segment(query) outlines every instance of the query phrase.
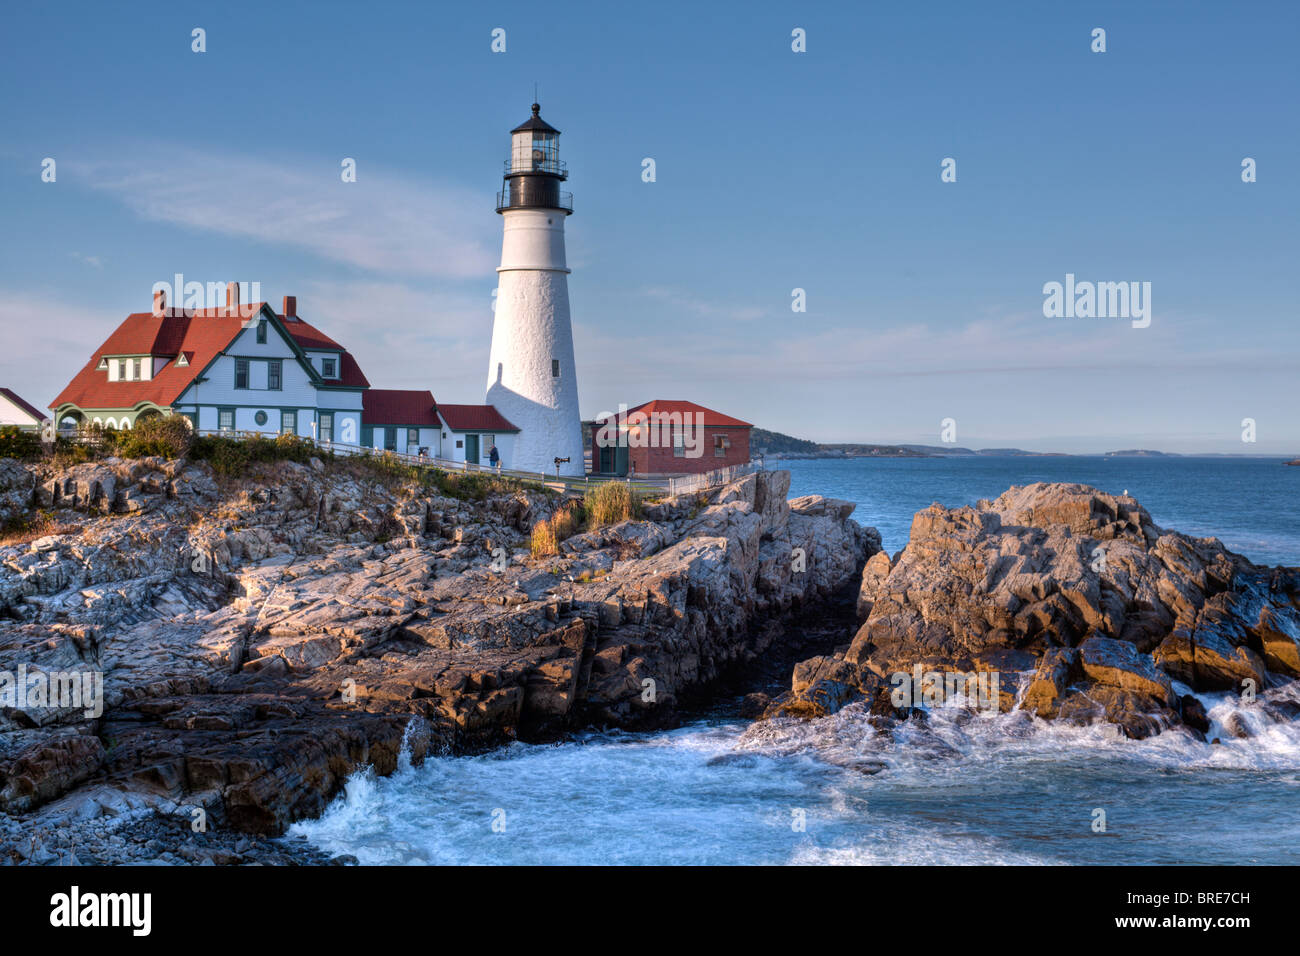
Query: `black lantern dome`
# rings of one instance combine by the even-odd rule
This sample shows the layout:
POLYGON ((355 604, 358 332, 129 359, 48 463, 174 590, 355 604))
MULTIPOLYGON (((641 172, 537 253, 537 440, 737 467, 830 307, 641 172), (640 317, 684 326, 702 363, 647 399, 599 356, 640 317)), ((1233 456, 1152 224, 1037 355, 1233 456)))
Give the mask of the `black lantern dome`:
POLYGON ((540 117, 540 104, 532 103, 532 116, 511 131, 511 154, 505 165, 503 189, 497 195, 496 212, 527 208, 551 209, 572 214, 572 194, 559 190, 560 183, 567 179, 567 170, 557 151, 560 132, 540 117))

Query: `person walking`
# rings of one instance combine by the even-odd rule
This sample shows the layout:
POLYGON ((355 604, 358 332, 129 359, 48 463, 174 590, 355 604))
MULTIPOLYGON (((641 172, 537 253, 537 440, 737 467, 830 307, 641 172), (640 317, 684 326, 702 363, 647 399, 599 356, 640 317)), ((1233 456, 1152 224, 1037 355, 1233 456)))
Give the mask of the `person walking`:
POLYGON ((493 443, 490 448, 489 455, 490 466, 499 474, 501 470, 500 457, 497 446, 493 443))

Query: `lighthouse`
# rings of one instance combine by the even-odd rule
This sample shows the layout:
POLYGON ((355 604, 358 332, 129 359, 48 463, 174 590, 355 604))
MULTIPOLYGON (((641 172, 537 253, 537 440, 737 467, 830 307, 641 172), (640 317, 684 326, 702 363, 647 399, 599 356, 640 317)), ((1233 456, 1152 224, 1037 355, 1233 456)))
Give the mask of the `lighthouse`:
POLYGON ((511 148, 495 210, 503 216, 503 242, 485 400, 518 428, 510 468, 554 474, 558 457, 560 475, 584 475, 585 467, 569 301, 564 235, 565 220, 572 212, 572 194, 560 190, 568 172, 558 153, 559 132, 540 117, 540 105, 533 103, 531 118, 511 131, 511 148))

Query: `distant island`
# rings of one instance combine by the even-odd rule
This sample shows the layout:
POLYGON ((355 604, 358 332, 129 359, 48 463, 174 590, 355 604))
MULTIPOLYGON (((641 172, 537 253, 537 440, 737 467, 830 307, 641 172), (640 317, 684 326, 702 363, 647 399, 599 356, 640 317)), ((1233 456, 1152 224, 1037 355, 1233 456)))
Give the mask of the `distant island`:
MULTIPOLYGON (((750 448, 754 456, 775 459, 811 459, 877 457, 902 458, 941 457, 1069 457, 1068 453, 1031 451, 1012 447, 974 449, 962 446, 942 445, 858 443, 820 443, 761 428, 755 427, 751 430, 750 448)), ((1082 457, 1129 458, 1244 457, 1274 458, 1283 456, 1211 453, 1188 455, 1149 449, 1123 449, 1098 454, 1086 454, 1082 457)), ((1300 457, 1284 464, 1300 466, 1300 457)))
POLYGON ((751 450, 766 457, 780 459, 886 457, 909 458, 932 457, 1017 456, 1053 456, 1058 453, 1043 453, 1014 448, 974 449, 959 446, 900 444, 850 443, 819 443, 756 427, 751 430, 751 450))
POLYGON ((1113 451, 1105 453, 1105 457, 1182 457, 1174 453, 1167 453, 1159 451, 1146 449, 1129 449, 1125 450, 1113 451))

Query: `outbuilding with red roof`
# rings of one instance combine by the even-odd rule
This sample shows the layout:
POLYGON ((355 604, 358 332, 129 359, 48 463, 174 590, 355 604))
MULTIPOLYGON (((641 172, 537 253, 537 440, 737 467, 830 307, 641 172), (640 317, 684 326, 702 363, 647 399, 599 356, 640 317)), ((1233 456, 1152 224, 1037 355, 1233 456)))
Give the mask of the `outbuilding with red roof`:
POLYGON ((616 413, 608 413, 598 417, 590 427, 591 471, 596 474, 617 475, 672 475, 695 474, 749 462, 751 424, 690 401, 676 400, 653 400, 631 408, 623 407, 616 413))

